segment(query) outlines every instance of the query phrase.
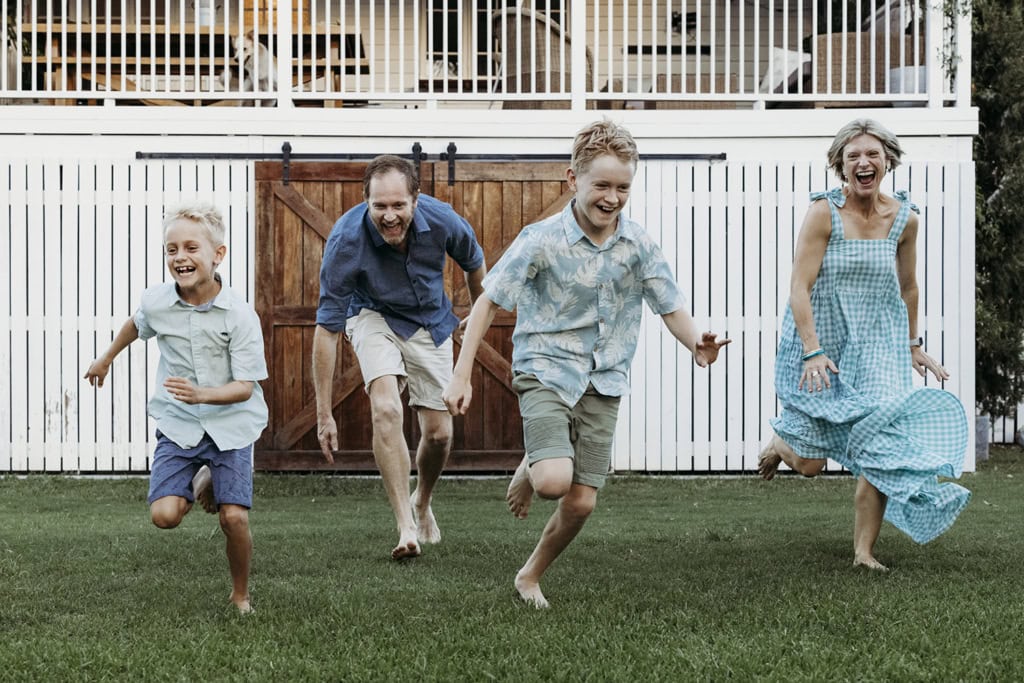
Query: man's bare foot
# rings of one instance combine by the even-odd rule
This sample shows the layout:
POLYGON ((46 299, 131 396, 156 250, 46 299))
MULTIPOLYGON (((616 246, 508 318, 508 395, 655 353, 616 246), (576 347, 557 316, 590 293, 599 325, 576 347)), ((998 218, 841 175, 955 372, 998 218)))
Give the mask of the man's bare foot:
POLYGON ((772 439, 765 447, 762 451, 759 458, 757 472, 765 480, 772 480, 776 474, 782 458, 775 447, 775 442, 778 437, 774 435, 772 439))
POLYGON ((193 495, 195 499, 207 513, 217 513, 217 507, 213 493, 212 478, 210 470, 207 465, 203 465, 195 475, 192 480, 193 495))
POLYGON ((510 512, 518 519, 526 519, 532 500, 534 490, 529 478, 527 459, 525 455, 513 476, 507 491, 506 499, 510 512))
POLYGON ((236 596, 233 592, 229 599, 232 604, 237 608, 240 615, 247 615, 253 613, 253 609, 250 603, 250 599, 248 595, 242 596, 236 596))
POLYGON ((393 560, 400 560, 413 558, 421 555, 421 550, 417 540, 417 535, 415 529, 405 530, 401 533, 399 543, 392 551, 391 556, 393 560))
POLYGON ((521 570, 515 577, 514 585, 519 596, 526 604, 539 609, 545 609, 550 606, 540 589, 539 582, 525 578, 521 570))
POLYGON ((878 561, 871 555, 859 555, 854 558, 853 565, 855 567, 864 567, 870 570, 882 572, 886 572, 890 570, 878 561))
POLYGON ((435 544, 441 541, 441 534, 432 511, 429 500, 423 505, 420 504, 420 499, 419 488, 411 496, 410 501, 413 517, 416 527, 417 540, 422 543, 428 543, 435 544))

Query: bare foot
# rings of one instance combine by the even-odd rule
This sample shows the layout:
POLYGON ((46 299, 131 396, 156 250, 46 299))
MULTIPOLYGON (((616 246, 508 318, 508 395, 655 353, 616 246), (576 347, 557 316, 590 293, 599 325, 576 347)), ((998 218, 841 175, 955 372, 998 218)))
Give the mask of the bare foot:
POLYGON ((207 513, 217 513, 217 505, 213 496, 212 478, 210 470, 207 465, 203 465, 192 479, 192 486, 195 499, 207 513))
POLYGON ((870 570, 882 572, 888 572, 888 568, 879 562, 871 555, 859 555, 854 558, 853 565, 855 567, 864 567, 870 570))
POLYGON ((777 472, 779 466, 782 461, 782 457, 775 448, 775 441, 778 437, 776 435, 762 451, 759 458, 757 472, 764 480, 769 480, 773 479, 777 472))
POLYGON ((392 550, 391 554, 392 560, 402 560, 416 557, 421 554, 421 550, 417 541, 416 531, 413 529, 402 531, 398 545, 392 550))
POLYGON ((530 481, 528 471, 528 462, 525 454, 523 459, 517 468, 508 487, 506 499, 510 512, 518 519, 526 519, 532 500, 534 490, 530 481))
POLYGON ((521 570, 515 577, 514 585, 519 596, 526 604, 538 609, 546 609, 550 606, 540 589, 538 582, 524 577, 521 570))
POLYGON ((429 500, 428 499, 425 506, 420 505, 420 496, 418 488, 412 495, 410 499, 410 503, 416 528, 417 539, 422 543, 428 543, 435 544, 441 541, 441 534, 432 511, 429 500))
POLYGON ((233 592, 229 599, 231 603, 235 605, 240 615, 247 615, 253 613, 254 611, 250 603, 250 599, 248 595, 242 596, 236 596, 233 592))

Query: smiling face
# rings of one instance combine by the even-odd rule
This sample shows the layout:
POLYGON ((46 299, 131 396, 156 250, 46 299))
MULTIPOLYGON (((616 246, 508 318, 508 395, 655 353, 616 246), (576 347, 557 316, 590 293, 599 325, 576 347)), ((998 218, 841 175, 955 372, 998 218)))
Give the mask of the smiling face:
POLYGON ((226 245, 215 245, 209 231, 196 221, 184 218, 179 218, 168 225, 164 233, 164 247, 167 265, 183 300, 193 304, 201 304, 212 299, 219 290, 219 285, 214 278, 215 269, 222 261, 226 252, 226 245))
POLYGON ((883 178, 887 171, 888 163, 884 146, 878 138, 868 134, 862 134, 852 139, 844 146, 842 161, 843 174, 851 192, 860 195, 870 195, 878 192, 883 178))
POLYGON ((619 215, 628 199, 636 167, 631 163, 624 161, 612 154, 603 154, 596 157, 584 171, 577 175, 570 169, 567 176, 570 191, 575 191, 576 195, 573 211, 577 221, 584 232, 595 241, 602 241, 611 235, 617 227, 619 215))
POLYGON ((371 220, 385 242, 394 248, 404 250, 416 205, 416 196, 409 192, 407 177, 397 170, 391 170, 382 174, 373 176, 370 180, 366 199, 371 220))

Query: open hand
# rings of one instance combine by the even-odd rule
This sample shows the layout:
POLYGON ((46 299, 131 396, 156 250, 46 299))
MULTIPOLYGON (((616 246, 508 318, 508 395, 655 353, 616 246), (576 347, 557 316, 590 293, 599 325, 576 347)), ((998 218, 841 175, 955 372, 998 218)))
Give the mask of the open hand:
POLYGON ((168 377, 164 382, 163 386, 172 397, 187 404, 195 404, 202 403, 201 392, 201 388, 194 385, 191 381, 186 378, 178 377, 168 377))
POLYGON ((803 391, 805 384, 809 392, 821 391, 826 388, 831 388, 831 382, 828 373, 838 374, 839 370, 835 364, 826 354, 822 353, 803 362, 803 369, 797 389, 803 391))
POLYGON ((922 377, 926 377, 927 371, 931 371, 937 380, 941 381, 948 380, 950 376, 946 369, 934 359, 925 352, 922 347, 916 346, 911 349, 912 364, 914 368, 922 377))
POLYGON ((336 422, 332 416, 322 417, 318 417, 317 424, 317 434, 321 449, 323 455, 328 464, 334 464, 333 451, 338 450, 338 435, 336 422))
POLYGON ((725 339, 718 341, 715 333, 709 331, 702 333, 700 338, 695 346, 693 354, 696 364, 700 367, 706 367, 716 361, 721 348, 731 343, 731 339, 725 339))

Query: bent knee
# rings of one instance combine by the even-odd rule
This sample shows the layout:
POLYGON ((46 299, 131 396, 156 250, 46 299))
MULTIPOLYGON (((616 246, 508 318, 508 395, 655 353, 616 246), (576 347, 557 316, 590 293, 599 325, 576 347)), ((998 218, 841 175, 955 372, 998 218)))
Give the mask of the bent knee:
POLYGON ((824 468, 827 461, 823 459, 802 459, 797 468, 797 471, 803 476, 809 478, 817 476, 824 468))
POLYGON ((151 521, 157 527, 163 529, 172 529, 179 525, 183 517, 183 515, 174 511, 165 509, 151 509, 151 521))
POLYGON ((571 479, 564 479, 560 477, 545 477, 533 482, 534 491, 539 497, 550 500, 558 499, 564 497, 569 491, 571 487, 571 479))
POLYGON ((423 433, 422 438, 425 446, 432 449, 437 449, 446 448, 451 443, 452 435, 452 430, 442 427, 423 433))
POLYGON ((401 403, 389 400, 381 400, 372 402, 371 409, 373 426, 375 430, 401 429, 403 421, 403 411, 401 403))
POLYGON ((565 514, 578 519, 585 519, 593 513, 596 505, 596 495, 568 495, 561 500, 560 505, 563 512, 565 514))

